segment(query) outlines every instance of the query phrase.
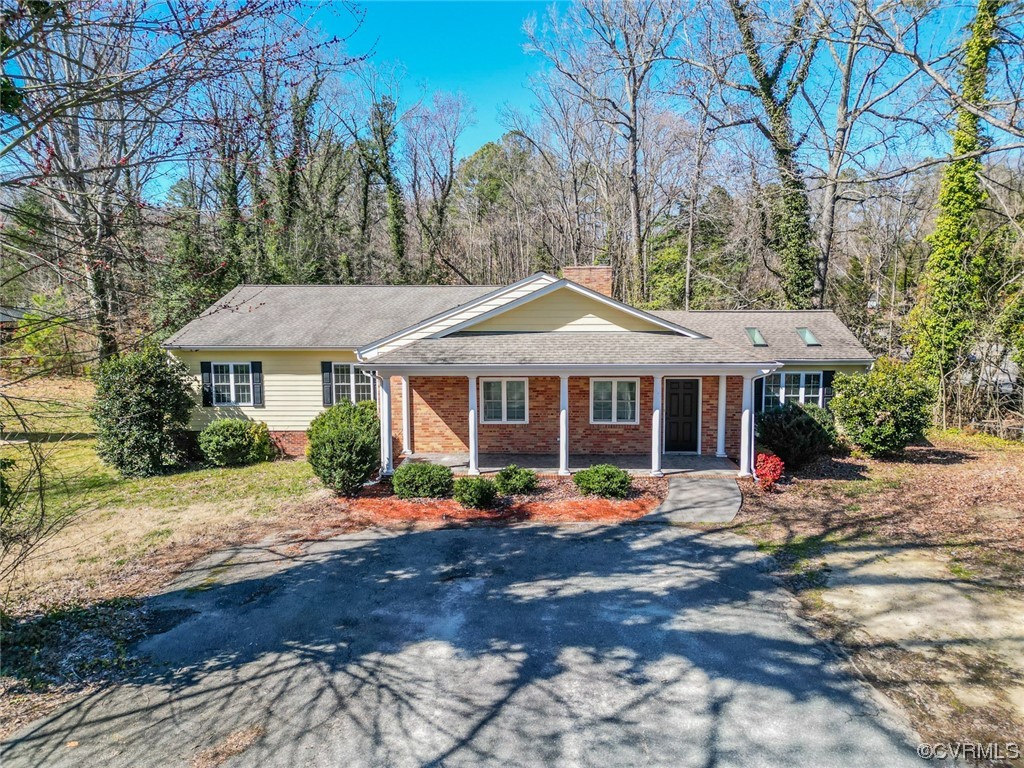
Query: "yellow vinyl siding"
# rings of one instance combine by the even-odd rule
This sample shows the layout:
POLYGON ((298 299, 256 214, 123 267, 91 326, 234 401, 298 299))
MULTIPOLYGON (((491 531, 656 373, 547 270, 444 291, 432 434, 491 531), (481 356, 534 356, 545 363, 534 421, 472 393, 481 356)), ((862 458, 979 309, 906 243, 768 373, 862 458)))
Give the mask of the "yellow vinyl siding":
POLYGON ((562 288, 469 327, 466 331, 495 332, 520 331, 525 332, 557 331, 574 332, 637 331, 664 331, 665 328, 567 288, 562 288))
POLYGON ((323 410, 320 361, 343 362, 356 362, 356 357, 353 351, 276 351, 256 350, 234 351, 189 351, 173 350, 172 354, 187 364, 194 383, 194 393, 197 403, 191 422, 192 429, 199 430, 216 418, 240 418, 266 422, 271 431, 305 430, 312 419, 323 410), (201 374, 200 363, 205 362, 262 362, 264 381, 264 407, 241 406, 201 407, 201 374))
POLYGON ((504 305, 529 294, 544 286, 556 281, 554 277, 545 276, 504 294, 493 298, 479 305, 464 310, 451 317, 427 325, 380 347, 374 350, 368 357, 372 358, 401 347, 418 340, 427 338, 448 328, 452 327, 499 308, 504 305))

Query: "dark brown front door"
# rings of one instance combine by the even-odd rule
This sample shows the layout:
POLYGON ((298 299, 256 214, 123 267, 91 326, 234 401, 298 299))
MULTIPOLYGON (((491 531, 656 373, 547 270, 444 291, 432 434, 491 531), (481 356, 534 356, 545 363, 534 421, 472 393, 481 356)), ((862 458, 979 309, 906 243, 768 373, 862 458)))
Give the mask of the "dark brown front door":
POLYGON ((696 451, 698 446, 698 428, 699 384, 697 379, 666 379, 666 392, 665 441, 664 450, 669 452, 696 451))

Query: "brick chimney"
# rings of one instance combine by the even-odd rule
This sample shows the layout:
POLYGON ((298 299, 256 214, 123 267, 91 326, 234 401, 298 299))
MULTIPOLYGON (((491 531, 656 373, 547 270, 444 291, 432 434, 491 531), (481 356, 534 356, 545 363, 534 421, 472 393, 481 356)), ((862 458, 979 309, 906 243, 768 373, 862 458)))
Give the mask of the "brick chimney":
POLYGON ((565 266, 562 270, 562 277, 596 292, 611 297, 613 289, 613 272, 611 266, 565 266))

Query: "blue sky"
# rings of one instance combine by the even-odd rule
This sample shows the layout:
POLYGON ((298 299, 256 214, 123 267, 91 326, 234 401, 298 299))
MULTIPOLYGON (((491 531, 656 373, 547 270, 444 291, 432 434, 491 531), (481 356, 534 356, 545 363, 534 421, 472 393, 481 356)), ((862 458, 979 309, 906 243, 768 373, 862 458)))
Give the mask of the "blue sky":
MULTIPOLYGON (((360 53, 373 49, 372 61, 377 63, 400 62, 406 69, 406 98, 416 98, 423 89, 428 94, 436 90, 462 92, 475 108, 476 124, 468 129, 461 143, 462 155, 470 154, 483 144, 500 138, 503 132, 498 118, 504 105, 522 109, 529 106, 531 98, 525 87, 528 76, 541 66, 539 57, 523 53, 522 22, 531 14, 542 15, 548 4, 541 2, 453 2, 424 2, 363 2, 366 13, 364 25, 349 42, 350 53, 360 53)), ((322 21, 325 33, 344 35, 351 31, 349 20, 342 17, 322 21)))

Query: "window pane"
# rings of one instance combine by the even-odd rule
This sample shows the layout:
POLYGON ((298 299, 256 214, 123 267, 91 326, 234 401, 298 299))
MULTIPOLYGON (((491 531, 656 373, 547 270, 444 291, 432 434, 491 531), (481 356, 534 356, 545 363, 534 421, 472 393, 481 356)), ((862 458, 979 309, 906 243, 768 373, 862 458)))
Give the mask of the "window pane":
POLYGON ((612 421, 612 415, 613 381, 595 381, 592 383, 593 391, 593 406, 592 421, 612 421))
POLYGON ((511 421, 526 421, 526 382, 522 381, 508 381, 505 383, 506 389, 506 420, 511 421))
POLYGON ((483 381, 483 419, 486 421, 502 421, 502 381, 483 381))
POLYGON ((807 373, 804 378, 804 402, 808 403, 819 404, 819 399, 820 387, 821 379, 820 374, 814 373, 807 373))
POLYGON ((636 418, 636 382, 628 381, 620 381, 616 383, 616 417, 618 421, 634 421, 636 418))
POLYGON ((252 400, 250 384, 246 383, 244 384, 236 384, 236 389, 235 393, 236 403, 244 405, 251 404, 252 400))
POLYGON ((348 364, 333 364, 333 370, 334 392, 334 402, 351 401, 351 366, 348 364))
POLYGON ((785 402, 799 402, 800 390, 800 383, 801 375, 796 373, 785 374, 785 389, 784 398, 785 402))
POLYGON ((766 410, 777 407, 781 404, 780 398, 781 374, 774 374, 766 377, 764 387, 764 405, 766 410))
POLYGON ((375 381, 372 374, 361 369, 355 369, 355 379, 356 401, 370 400, 374 399, 374 389, 375 381))
POLYGON ((227 404, 231 402, 230 384, 214 384, 214 404, 227 404))

